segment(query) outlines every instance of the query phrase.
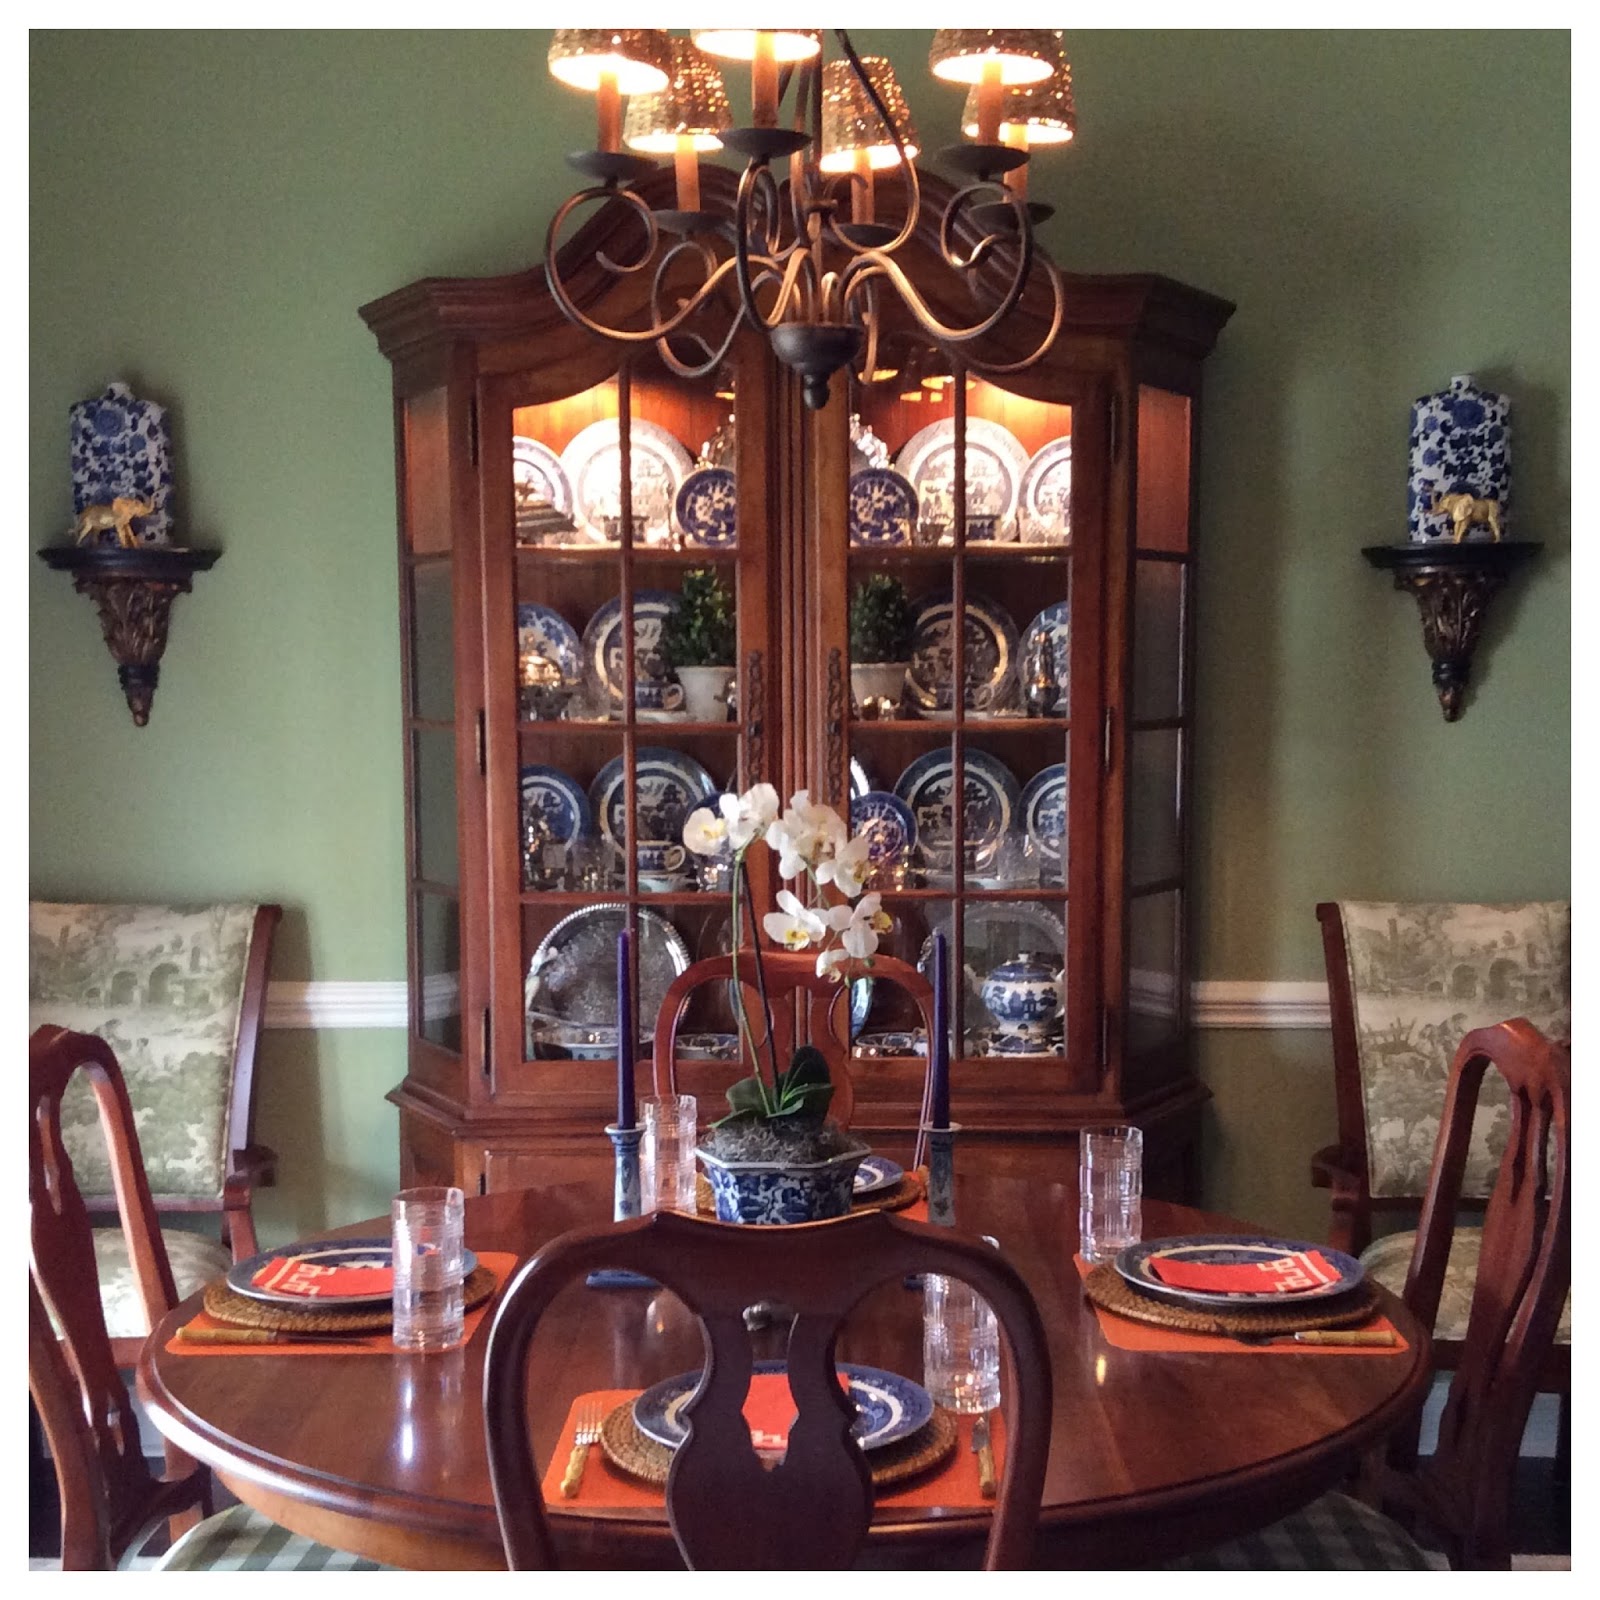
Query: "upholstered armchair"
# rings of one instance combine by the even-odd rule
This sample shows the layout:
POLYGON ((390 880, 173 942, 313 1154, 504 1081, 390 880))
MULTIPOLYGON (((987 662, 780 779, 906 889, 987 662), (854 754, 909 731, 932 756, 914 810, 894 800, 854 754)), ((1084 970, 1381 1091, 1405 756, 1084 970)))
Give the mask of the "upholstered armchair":
MULTIPOLYGON (((1571 1033, 1570 904, 1564 901, 1504 904, 1344 902, 1318 904, 1329 983, 1339 1141, 1312 1157, 1312 1183, 1332 1190, 1331 1244, 1360 1256, 1373 1278, 1402 1294, 1415 1240, 1414 1227, 1374 1237, 1374 1218, 1403 1220, 1420 1210, 1438 1137, 1446 1083, 1456 1049, 1467 1032, 1523 1016, 1551 1039, 1568 1040, 1571 1033)), ((1503 1080, 1491 1073, 1476 1112, 1461 1189, 1462 1211, 1481 1210, 1491 1190, 1509 1131, 1509 1103, 1503 1080)), ((1434 1332, 1440 1366, 1454 1367, 1468 1320, 1482 1230, 1469 1224, 1455 1228, 1434 1332)), ((1570 1300, 1561 1315, 1547 1386, 1564 1386, 1570 1359, 1570 1300)))
MULTIPOLYGON (((274 1153, 252 1143, 253 1077, 273 934, 283 912, 278 905, 226 904, 195 906, 30 904, 29 1031, 48 1024, 97 1035, 113 1046, 126 1078, 149 1185, 158 1213, 219 1214, 221 1238, 163 1224, 162 1231, 180 1299, 257 1251, 251 1204, 254 1188, 272 1181, 274 1153)), ((95 1251, 108 1330, 119 1362, 132 1362, 149 1327, 132 1273, 122 1228, 95 1228, 95 1251)), ((61 1105, 64 1143, 92 1212, 114 1212, 110 1164, 93 1098, 85 1082, 76 1082, 61 1105)))

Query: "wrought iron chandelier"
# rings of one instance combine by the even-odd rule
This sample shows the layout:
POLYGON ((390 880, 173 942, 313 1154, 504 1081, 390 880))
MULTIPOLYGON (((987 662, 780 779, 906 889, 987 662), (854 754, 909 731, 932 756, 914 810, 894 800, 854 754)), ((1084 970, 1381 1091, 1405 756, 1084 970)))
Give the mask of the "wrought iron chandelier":
POLYGON ((717 370, 745 323, 764 333, 777 357, 802 376, 805 404, 818 410, 827 403, 831 375, 847 367, 866 378, 880 371, 883 297, 893 293, 927 341, 985 373, 1019 372, 1037 361, 1052 344, 1063 313, 1061 275, 1033 235, 1052 209, 1026 198, 1029 146, 1071 140, 1076 126, 1070 70, 1059 31, 1016 29, 936 30, 929 57, 934 77, 971 86, 961 124, 968 141, 941 152, 941 162, 962 179, 939 219, 938 249, 944 265, 967 283, 982 312, 969 326, 943 323, 916 288, 896 256, 917 231, 921 208, 916 134, 892 66, 884 57, 858 55, 844 30, 834 31, 842 57, 824 63, 821 33, 813 30, 695 30, 688 40, 650 29, 556 30, 549 52, 550 72, 562 82, 597 94, 598 146, 567 158, 594 183, 567 198, 549 224, 545 267, 551 292, 567 318, 606 339, 655 346, 669 369, 688 378, 717 370), (585 207, 616 200, 633 207, 644 229, 638 249, 620 261, 598 251, 591 259, 610 275, 648 274, 648 306, 633 326, 611 326, 589 316, 564 280, 559 247, 570 220, 585 207), (1036 269, 1049 285, 1053 313, 1036 347, 1009 363, 985 359, 978 344, 1014 311, 1036 269), (732 209, 703 207, 698 159, 725 147, 746 158, 732 209), (751 124, 735 128, 716 58, 751 63, 751 124), (668 154, 675 160, 676 207, 655 209, 631 186, 668 154), (877 221, 877 176, 897 170, 905 195, 899 224, 877 221), (780 108, 794 80, 792 126, 780 126, 780 108), (1004 283, 980 270, 995 260, 1009 265, 1004 283), (774 165, 788 160, 786 182, 774 165))

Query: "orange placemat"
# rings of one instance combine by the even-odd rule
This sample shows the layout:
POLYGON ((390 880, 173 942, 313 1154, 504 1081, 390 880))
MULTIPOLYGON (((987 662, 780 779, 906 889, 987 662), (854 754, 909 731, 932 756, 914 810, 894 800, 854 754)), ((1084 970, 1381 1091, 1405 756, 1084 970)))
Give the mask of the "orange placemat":
MULTIPOLYGON (((1300 1345, 1293 1342, 1250 1344, 1229 1337, 1181 1331, 1117 1316, 1084 1297, 1094 1311, 1102 1335, 1114 1348, 1132 1351, 1151 1352, 1314 1355, 1321 1356, 1393 1356, 1409 1350, 1408 1343, 1390 1319, 1380 1313, 1353 1327, 1352 1331, 1393 1331, 1398 1342, 1391 1346, 1300 1345)), ((1080 1279, 1086 1279, 1094 1267, 1078 1255, 1073 1257, 1080 1279)))
MULTIPOLYGON (((397 1355, 390 1333, 382 1332, 345 1339, 324 1336, 295 1340, 292 1336, 265 1343, 217 1344, 191 1343, 174 1335, 165 1343, 164 1350, 175 1355, 208 1357, 330 1355, 397 1355)), ((476 1252, 480 1266, 495 1275, 496 1295, 521 1259, 511 1252, 476 1252)), ((464 1343, 470 1339, 496 1301, 494 1295, 466 1314, 464 1343)), ((201 1311, 183 1325, 184 1329, 207 1331, 228 1329, 229 1325, 201 1311)))
MULTIPOLYGON (((587 1402, 598 1402, 603 1415, 622 1403, 630 1403, 642 1391, 635 1389, 599 1390, 575 1397, 548 1465, 542 1486, 547 1505, 600 1509, 665 1508, 663 1490, 635 1479, 610 1463, 598 1443, 590 1449, 578 1495, 564 1498, 560 1487, 574 1444, 578 1409, 587 1402)), ((980 1508, 994 1504, 979 1493, 977 1458, 971 1447, 972 1416, 958 1417, 959 1433, 956 1448, 948 1458, 921 1478, 876 1495, 875 1504, 882 1507, 913 1506, 980 1508)), ((997 1474, 1003 1473, 1005 1428, 1001 1413, 991 1414, 991 1431, 997 1474)))

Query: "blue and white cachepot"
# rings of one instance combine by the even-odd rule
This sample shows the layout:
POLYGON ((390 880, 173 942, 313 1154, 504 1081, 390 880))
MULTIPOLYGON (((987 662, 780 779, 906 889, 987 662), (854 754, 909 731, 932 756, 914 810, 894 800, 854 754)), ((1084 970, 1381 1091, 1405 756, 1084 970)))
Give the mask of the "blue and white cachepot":
MULTIPOLYGON (((155 507, 151 515, 135 519, 134 527, 144 544, 169 544, 172 524, 172 448, 167 409, 154 402, 136 398, 126 384, 113 381, 101 395, 69 406, 70 457, 75 515, 92 505, 108 505, 118 496, 148 501, 155 507)), ((115 534, 108 530, 101 534, 101 542, 115 542, 115 534)))
MULTIPOLYGON (((1431 512, 1436 496, 1463 493, 1497 502, 1502 530, 1506 528, 1510 481, 1510 402, 1507 396, 1478 389, 1469 373, 1453 376, 1447 390, 1418 398, 1412 406, 1409 450, 1408 537, 1414 543, 1452 540, 1453 523, 1447 512, 1431 512)), ((1477 525, 1465 535, 1470 542, 1492 538, 1489 527, 1477 525)))
POLYGON ((1005 1032, 1042 1042, 1048 1038, 1053 1022, 1063 1012, 1063 972, 1036 954, 1020 954, 990 971, 983 982, 980 993, 985 1005, 1005 1032))
POLYGON ((705 1169, 713 1194, 716 1219, 725 1222, 752 1224, 793 1224, 843 1216, 851 1209, 856 1169, 870 1150, 865 1144, 816 1164, 728 1161, 700 1148, 695 1153, 705 1169))

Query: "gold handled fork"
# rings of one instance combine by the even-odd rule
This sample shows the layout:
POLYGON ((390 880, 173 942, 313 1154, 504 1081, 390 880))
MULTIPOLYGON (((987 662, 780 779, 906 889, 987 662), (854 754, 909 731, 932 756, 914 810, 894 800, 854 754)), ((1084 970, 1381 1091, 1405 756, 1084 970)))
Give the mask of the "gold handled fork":
POLYGON ((602 1417, 601 1405, 597 1400, 584 1403, 578 1414, 573 1447, 561 1485, 561 1494, 567 1498, 575 1497, 579 1492, 590 1448, 599 1441, 602 1417))

